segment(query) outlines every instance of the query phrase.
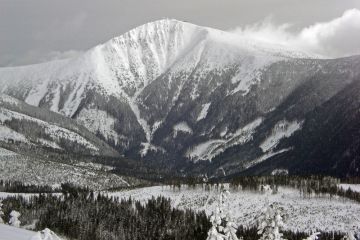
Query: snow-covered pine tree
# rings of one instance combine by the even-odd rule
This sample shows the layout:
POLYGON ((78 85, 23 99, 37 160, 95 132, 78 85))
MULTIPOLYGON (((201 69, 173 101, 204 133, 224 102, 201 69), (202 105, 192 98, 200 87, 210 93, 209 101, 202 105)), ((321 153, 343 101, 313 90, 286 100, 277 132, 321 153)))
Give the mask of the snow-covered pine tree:
POLYGON ((357 240, 355 236, 355 233, 352 231, 348 231, 344 237, 343 236, 342 240, 357 240))
POLYGON ((10 216, 9 225, 16 227, 20 227, 21 222, 20 222, 18 218, 22 215, 18 212, 14 210, 12 212, 11 210, 10 216))
POLYGON ((268 206, 264 208, 263 209, 261 213, 257 218, 258 228, 258 234, 262 236, 261 237, 260 240, 284 240, 283 235, 281 232, 285 225, 284 220, 284 210, 280 207, 278 203, 271 203, 273 204, 268 204, 268 206))
POLYGON ((224 186, 221 186, 218 203, 218 205, 215 211, 210 218, 212 225, 211 229, 209 230, 207 240, 238 240, 237 235, 236 237, 237 226, 232 220, 228 210, 227 200, 230 193, 224 186))
POLYGON ((313 233, 308 237, 305 239, 302 240, 316 240, 320 237, 317 236, 320 235, 320 232, 315 232, 313 233))
POLYGON ((37 232, 33 237, 32 236, 30 240, 60 240, 62 239, 58 237, 54 232, 47 228, 44 229, 44 230, 37 232))
POLYGON ((3 216, 4 216, 4 212, 2 210, 2 205, 3 207, 2 200, 0 200, 0 223, 4 223, 3 216))

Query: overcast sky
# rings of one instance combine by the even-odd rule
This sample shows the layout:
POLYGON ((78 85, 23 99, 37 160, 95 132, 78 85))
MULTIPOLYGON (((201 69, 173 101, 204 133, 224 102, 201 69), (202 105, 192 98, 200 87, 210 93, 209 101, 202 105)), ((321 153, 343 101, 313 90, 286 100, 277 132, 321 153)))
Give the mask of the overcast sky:
POLYGON ((305 49, 320 53, 329 52, 329 56, 342 56, 360 53, 360 10, 360 0, 97 0, 0 0, 0 66, 11 66, 36 63, 48 60, 73 56, 81 52, 144 23, 166 17, 184 20, 197 24, 236 32, 260 38, 267 37, 269 41, 282 41, 301 46, 305 49))

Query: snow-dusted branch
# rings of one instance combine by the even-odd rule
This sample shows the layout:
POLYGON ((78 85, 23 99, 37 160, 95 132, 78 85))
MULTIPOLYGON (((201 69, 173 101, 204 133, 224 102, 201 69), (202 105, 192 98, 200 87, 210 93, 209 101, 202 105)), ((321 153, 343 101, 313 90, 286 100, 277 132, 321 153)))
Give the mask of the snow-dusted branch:
POLYGON ((212 226, 208 233, 208 237, 207 240, 238 240, 237 235, 236 237, 237 225, 233 222, 228 209, 228 205, 227 200, 230 193, 223 185, 220 190, 218 205, 215 211, 210 219, 212 226))

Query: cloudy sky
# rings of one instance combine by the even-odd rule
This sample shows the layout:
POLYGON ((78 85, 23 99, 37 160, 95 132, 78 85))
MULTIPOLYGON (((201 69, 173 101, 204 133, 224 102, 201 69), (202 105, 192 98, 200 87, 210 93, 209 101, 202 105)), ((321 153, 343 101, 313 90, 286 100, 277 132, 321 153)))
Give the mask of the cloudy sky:
POLYGON ((307 51, 329 57, 341 57, 360 53, 360 0, 191 0, 56 0, 0 0, 0 66, 12 66, 36 63, 54 59, 69 57, 76 55, 81 52, 144 23, 166 17, 183 20, 197 24, 235 32, 241 34, 266 41, 295 46, 307 51))

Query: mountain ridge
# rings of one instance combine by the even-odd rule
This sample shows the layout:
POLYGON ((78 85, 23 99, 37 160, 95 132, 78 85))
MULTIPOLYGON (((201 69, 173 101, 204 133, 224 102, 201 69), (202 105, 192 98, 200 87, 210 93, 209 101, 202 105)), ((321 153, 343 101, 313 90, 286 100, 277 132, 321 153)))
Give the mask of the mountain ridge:
MULTIPOLYGON (((99 135, 120 153, 135 159, 146 159, 155 164, 184 164, 188 162, 209 160, 220 157, 227 159, 228 149, 241 149, 249 144, 253 144, 259 134, 258 129, 268 132, 280 123, 291 124, 303 121, 305 114, 315 107, 321 105, 356 79, 359 72, 359 58, 355 57, 329 60, 276 46, 251 41, 236 34, 199 26, 174 20, 165 19, 143 25, 93 48, 77 58, 49 63, 27 68, 0 69, 0 92, 7 94, 33 105, 53 111, 74 119, 93 133, 99 135), (293 92, 300 91, 313 78, 319 78, 310 90, 309 100, 294 103, 297 110, 293 117, 286 116, 286 112, 277 112, 278 121, 264 128, 268 118, 293 92)), ((251 156, 255 159, 264 158, 259 150, 259 146, 253 146, 251 156)), ((272 149, 265 153, 270 158, 283 149, 272 149)), ((278 141, 292 137, 292 133, 281 133, 278 141)), ((237 160, 245 166, 252 161, 246 158, 237 160)), ((290 153, 294 146, 288 146, 290 153)))

